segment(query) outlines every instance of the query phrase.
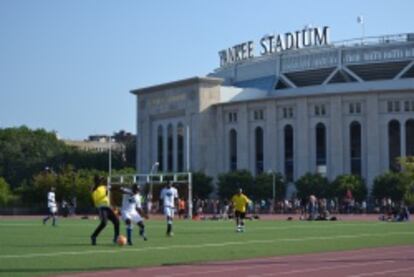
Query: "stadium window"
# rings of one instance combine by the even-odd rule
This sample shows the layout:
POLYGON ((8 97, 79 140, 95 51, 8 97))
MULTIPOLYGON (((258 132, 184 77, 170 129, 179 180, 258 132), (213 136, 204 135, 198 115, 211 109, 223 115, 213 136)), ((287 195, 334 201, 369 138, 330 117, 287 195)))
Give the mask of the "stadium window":
POLYGON ((355 112, 358 114, 360 114, 362 109, 361 108, 361 103, 356 103, 355 106, 355 112))
POLYGON ((317 166, 322 165, 326 165, 326 128, 324 124, 319 122, 316 126, 316 164, 317 166))
POLYGON ((255 152, 256 175, 258 175, 262 173, 263 171, 263 154, 264 150, 263 148, 264 144, 263 139, 263 130, 261 127, 257 127, 255 130, 255 152))
POLYGON ((321 108, 321 115, 326 115, 326 111, 325 106, 326 105, 322 104, 320 110, 321 108))
POLYGON ((159 165, 159 171, 163 171, 164 150, 163 137, 163 128, 161 125, 158 127, 157 136, 157 157, 159 165))
POLYGON ((287 108, 283 108, 283 118, 287 118, 287 108))
POLYGON ((321 115, 320 114, 319 106, 317 105, 315 105, 314 108, 314 114, 317 116, 321 115))
POLYGON ((293 181, 294 171, 294 138, 293 127, 290 125, 286 125, 284 128, 284 173, 285 177, 288 182, 292 182, 293 181))
POLYGON ((262 120, 264 119, 264 115, 263 110, 255 110, 254 113, 254 120, 262 120))
POLYGON ((289 118, 293 118, 294 114, 293 113, 293 107, 289 107, 288 112, 289 110, 289 118))
POLYGON ((387 111, 389 112, 393 112, 393 102, 392 101, 388 101, 387 104, 387 111))
POLYGON ((406 144, 406 156, 410 156, 410 157, 414 156, 414 119, 408 119, 405 125, 406 144))
POLYGON ((414 111, 414 100, 412 100, 411 103, 411 111, 414 111))
POLYGON ((410 110, 410 102, 408 101, 404 101, 404 110, 405 112, 409 112, 410 110))
POLYGON ((394 108, 395 112, 399 112, 400 110, 400 102, 399 101, 395 101, 394 104, 394 108))
POLYGON ((231 112, 229 112, 228 115, 228 121, 231 122, 233 121, 233 117, 231 112))
POLYGON ((233 114, 233 118, 234 122, 237 122, 237 114, 235 111, 233 114))
POLYGON ((397 158, 401 156, 400 134, 400 125, 399 121, 395 120, 391 120, 388 125, 388 137, 389 159, 389 169, 392 171, 396 172, 400 170, 398 163, 397 158))
POLYGON ((351 174, 357 175, 361 176, 362 168, 362 155, 361 148, 362 150, 361 141, 361 124, 355 121, 350 124, 350 151, 351 165, 350 163, 351 169, 351 174))
POLYGON ((168 126, 167 133, 167 171, 169 172, 173 172, 173 156, 174 158, 173 151, 173 127, 171 124, 168 126))
POLYGON ((354 113, 354 103, 350 103, 349 106, 349 113, 352 114, 354 113))

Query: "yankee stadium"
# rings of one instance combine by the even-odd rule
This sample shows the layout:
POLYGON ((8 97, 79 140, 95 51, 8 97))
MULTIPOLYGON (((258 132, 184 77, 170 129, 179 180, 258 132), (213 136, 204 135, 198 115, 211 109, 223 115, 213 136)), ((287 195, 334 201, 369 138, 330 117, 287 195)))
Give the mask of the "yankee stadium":
POLYGON ((245 168, 255 175, 265 172, 281 172, 291 183, 308 172, 320 173, 332 180, 338 175, 348 173, 362 176, 370 189, 375 177, 389 170, 398 170, 397 157, 414 156, 414 33, 367 37, 330 43, 329 36, 330 28, 325 26, 321 28, 307 27, 303 30, 282 34, 269 34, 262 37, 257 43, 250 41, 219 51, 218 59, 220 66, 205 77, 194 77, 130 91, 137 96, 137 128, 138 132, 137 165, 138 172, 149 172, 158 161, 158 172, 202 171, 214 177, 221 173, 245 168))

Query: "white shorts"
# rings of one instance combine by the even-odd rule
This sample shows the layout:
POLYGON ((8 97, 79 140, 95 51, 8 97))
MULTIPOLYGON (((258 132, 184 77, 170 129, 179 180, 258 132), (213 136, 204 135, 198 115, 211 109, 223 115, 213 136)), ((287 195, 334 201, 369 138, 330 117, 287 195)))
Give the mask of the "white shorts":
POLYGON ((174 217, 175 209, 176 208, 170 207, 164 207, 164 214, 166 217, 170 217, 172 218, 174 217))
POLYGON ((49 207, 49 211, 52 215, 53 214, 57 213, 57 207, 56 206, 53 206, 49 207))
POLYGON ((122 212, 122 220, 125 221, 129 219, 132 223, 136 224, 142 221, 143 221, 142 217, 140 216, 138 212, 122 212))

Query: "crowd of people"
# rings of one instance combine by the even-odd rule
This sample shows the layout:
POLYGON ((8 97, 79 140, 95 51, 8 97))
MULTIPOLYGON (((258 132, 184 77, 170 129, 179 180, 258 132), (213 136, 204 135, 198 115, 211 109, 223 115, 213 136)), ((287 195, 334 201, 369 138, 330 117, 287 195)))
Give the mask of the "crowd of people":
MULTIPOLYGON (((237 232, 244 232, 244 221, 247 213, 253 214, 257 219, 259 214, 270 213, 300 214, 300 220, 337 220, 332 214, 343 213, 366 213, 368 209, 366 201, 356 202, 349 190, 342 199, 334 199, 318 198, 314 195, 300 199, 296 197, 277 202, 270 199, 252 202, 240 187, 230 200, 208 199, 202 199, 194 198, 192 203, 193 211, 193 219, 235 219, 237 232)), ((99 215, 100 222, 91 236, 91 245, 96 245, 97 238, 101 231, 106 227, 108 220, 112 222, 114 229, 114 243, 120 234, 119 214, 126 226, 127 242, 132 246, 132 226, 137 224, 141 238, 147 240, 143 218, 148 218, 148 214, 162 211, 166 217, 167 227, 166 233, 168 237, 173 235, 172 227, 175 211, 177 211, 179 218, 186 218, 188 214, 188 204, 184 198, 180 198, 177 190, 171 181, 161 190, 159 202, 144 203, 145 199, 141 194, 138 184, 134 184, 130 187, 119 187, 123 196, 121 211, 118 215, 111 206, 108 194, 108 188, 105 178, 96 176, 94 186, 92 190, 92 198, 99 215)), ((402 203, 395 203, 389 198, 385 198, 380 201, 375 201, 372 211, 381 213, 380 220, 387 221, 407 221, 411 218, 408 207, 402 203)), ((57 203, 53 186, 47 195, 47 204, 49 213, 43 220, 43 225, 52 218, 52 225, 56 227, 57 211, 57 203)), ((64 200, 62 206, 67 209, 67 213, 75 214, 74 205, 70 205, 64 200)))

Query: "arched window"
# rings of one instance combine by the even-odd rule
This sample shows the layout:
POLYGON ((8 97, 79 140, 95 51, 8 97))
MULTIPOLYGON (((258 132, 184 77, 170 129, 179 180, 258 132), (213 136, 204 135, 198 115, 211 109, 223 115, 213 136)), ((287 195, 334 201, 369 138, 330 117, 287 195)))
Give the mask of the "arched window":
POLYGON ((350 151, 351 165, 350 163, 351 169, 351 174, 357 175, 361 176, 362 170, 362 154, 361 149, 362 151, 361 140, 361 125, 359 122, 353 121, 350 125, 350 151))
POLYGON ((233 129, 230 131, 229 140, 229 147, 230 165, 230 171, 233 171, 237 170, 237 131, 233 129))
POLYGON ((327 164, 326 157, 327 157, 326 144, 326 128, 324 124, 319 122, 316 126, 316 165, 318 166, 322 166, 327 164))
POLYGON ((263 172, 263 130, 261 127, 257 127, 255 130, 255 159, 256 175, 257 175, 263 172))
POLYGON ((162 172, 164 168, 163 165, 164 156, 163 131, 163 126, 160 125, 158 128, 157 133, 157 160, 159 164, 158 170, 162 172))
POLYGON ((401 156, 401 152, 400 131, 400 125, 399 121, 395 120, 391 120, 388 125, 388 135, 389 157, 389 166, 390 170, 395 171, 399 171, 400 169, 399 165, 398 164, 397 158, 401 156))
POLYGON ((184 129, 183 124, 179 123, 177 127, 177 171, 179 172, 183 172, 184 170, 184 129))
POLYGON ((286 125, 284 128, 284 171, 286 179, 290 182, 293 181, 294 171, 294 138, 293 127, 290 125, 286 125))
POLYGON ((414 119, 410 119, 406 121, 405 127, 406 145, 406 156, 414 156, 414 119))
POLYGON ((170 123, 170 125, 168 125, 167 134, 167 171, 169 172, 173 172, 173 127, 170 123))

